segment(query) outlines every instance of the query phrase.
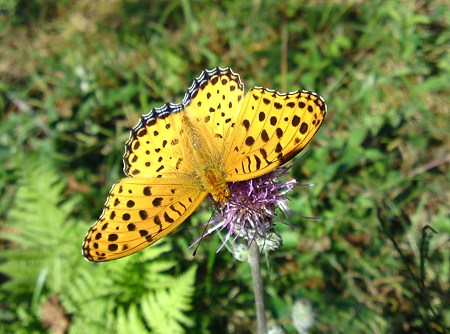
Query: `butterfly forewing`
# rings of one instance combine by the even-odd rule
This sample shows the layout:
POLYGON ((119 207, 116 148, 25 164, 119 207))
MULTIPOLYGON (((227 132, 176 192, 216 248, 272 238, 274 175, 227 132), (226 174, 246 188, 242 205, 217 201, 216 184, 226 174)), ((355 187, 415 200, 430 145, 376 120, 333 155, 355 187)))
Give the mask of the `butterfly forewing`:
POLYGON ((313 92, 301 91, 285 94, 263 88, 255 87, 246 94, 241 111, 227 150, 226 159, 227 170, 231 181, 238 181, 247 180, 265 174, 293 158, 297 154, 308 144, 320 127, 326 114, 326 107, 322 98, 313 92))
POLYGON ((200 191, 198 187, 193 187, 188 185, 180 179, 160 178, 123 178, 113 186, 110 192, 101 217, 91 229, 85 239, 83 247, 83 254, 90 261, 106 261, 130 255, 152 244, 172 231, 190 216, 203 200, 207 194, 200 191))

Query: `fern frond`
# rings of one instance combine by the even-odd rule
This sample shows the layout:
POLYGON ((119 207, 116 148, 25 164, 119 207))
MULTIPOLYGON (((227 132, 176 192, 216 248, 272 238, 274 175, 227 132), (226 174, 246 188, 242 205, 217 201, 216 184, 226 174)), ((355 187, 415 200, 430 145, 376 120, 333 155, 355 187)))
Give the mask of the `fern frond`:
POLYGON ((3 251, 0 256, 3 261, 0 265, 0 271, 12 279, 4 287, 10 289, 17 288, 32 289, 39 274, 44 269, 49 272, 47 285, 51 291, 58 292, 73 273, 74 264, 80 251, 74 247, 73 241, 78 235, 80 226, 76 224, 70 215, 77 202, 73 200, 65 202, 65 206, 60 204, 64 201, 62 194, 65 184, 58 177, 57 173, 39 168, 30 170, 20 183, 11 210, 7 213, 5 225, 3 229, 2 238, 10 243, 10 249, 3 251))
POLYGON ((119 308, 117 315, 117 326, 116 324, 117 333, 141 333, 139 334, 151 333, 146 327, 138 311, 137 305, 134 304, 129 307, 128 312, 125 312, 124 308, 119 308))
POLYGON ((193 321, 185 315, 185 312, 190 310, 192 305, 192 299, 194 292, 194 287, 196 267, 192 267, 175 280, 173 286, 167 289, 158 290, 153 293, 149 293, 143 298, 141 303, 143 316, 148 325, 153 329, 155 333, 184 333, 184 329, 182 325, 189 326, 193 326, 193 321))

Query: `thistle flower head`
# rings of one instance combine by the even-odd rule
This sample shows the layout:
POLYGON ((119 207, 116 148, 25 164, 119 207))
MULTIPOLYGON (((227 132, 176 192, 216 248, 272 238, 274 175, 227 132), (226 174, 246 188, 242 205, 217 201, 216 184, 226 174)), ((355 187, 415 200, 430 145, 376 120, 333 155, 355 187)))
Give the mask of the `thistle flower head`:
MULTIPOLYGON (((278 179, 287 175, 289 170, 287 167, 281 167, 263 176, 246 181, 231 183, 230 188, 231 194, 227 202, 218 208, 219 214, 212 219, 207 224, 209 227, 205 234, 208 235, 215 231, 221 232, 225 232, 222 245, 218 251, 231 239, 243 238, 247 241, 251 241, 255 240, 261 248, 261 244, 266 245, 265 249, 273 250, 278 248, 281 244, 281 238, 273 230, 277 207, 284 214, 288 214, 288 208, 286 204, 287 199, 286 194, 298 183, 294 180, 286 181, 281 181, 278 179)), ((203 236, 196 241, 202 240, 203 236)))

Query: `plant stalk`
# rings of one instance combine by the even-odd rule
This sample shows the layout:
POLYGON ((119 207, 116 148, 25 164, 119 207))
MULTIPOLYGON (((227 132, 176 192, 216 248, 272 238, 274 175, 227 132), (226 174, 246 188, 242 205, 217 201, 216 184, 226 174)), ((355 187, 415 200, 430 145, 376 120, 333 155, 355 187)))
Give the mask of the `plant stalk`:
POLYGON ((266 321, 265 312, 264 297, 263 282, 262 278, 260 262, 260 253, 259 248, 255 240, 249 241, 249 252, 248 259, 250 266, 251 270, 254 293, 255 304, 257 321, 257 334, 267 334, 266 321))

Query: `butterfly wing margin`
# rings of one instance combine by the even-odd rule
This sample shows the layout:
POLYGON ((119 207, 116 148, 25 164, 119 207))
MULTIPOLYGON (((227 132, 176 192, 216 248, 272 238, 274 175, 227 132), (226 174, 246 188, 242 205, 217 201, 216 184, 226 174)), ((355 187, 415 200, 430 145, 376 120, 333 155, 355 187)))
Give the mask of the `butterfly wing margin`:
POLYGON ((302 90, 285 94, 259 87, 255 87, 246 94, 226 155, 226 165, 228 169, 229 181, 241 181, 263 175, 290 160, 304 148, 312 139, 322 124, 326 113, 326 105, 324 99, 315 93, 302 90))
POLYGON ((137 252, 149 246, 174 230, 190 216, 205 198, 207 194, 196 187, 186 184, 186 180, 182 179, 140 178, 123 178, 114 184, 109 194, 102 213, 98 221, 91 228, 85 238, 82 252, 86 259, 96 262, 107 261, 124 257, 137 252))

